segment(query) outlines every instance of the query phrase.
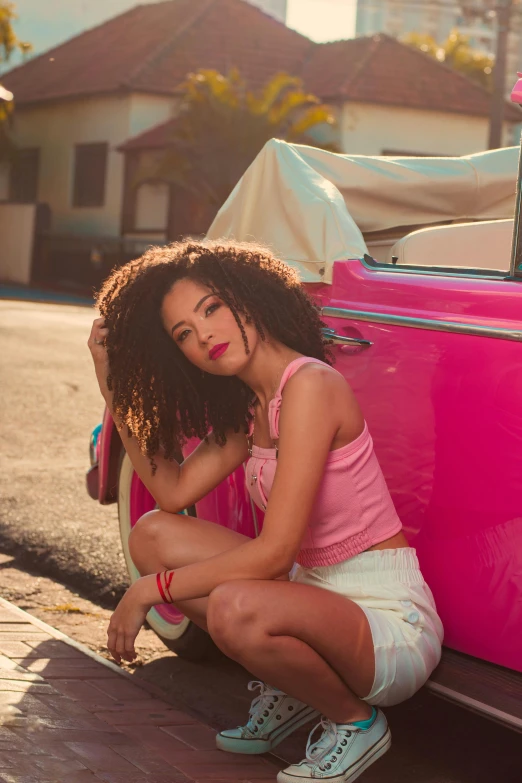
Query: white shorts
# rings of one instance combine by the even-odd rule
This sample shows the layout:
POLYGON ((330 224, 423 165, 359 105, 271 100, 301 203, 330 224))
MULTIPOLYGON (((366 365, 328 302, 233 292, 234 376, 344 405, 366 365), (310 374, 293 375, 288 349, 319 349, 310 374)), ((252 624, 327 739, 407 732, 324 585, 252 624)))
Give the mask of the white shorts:
POLYGON ((443 629, 430 588, 424 581, 414 548, 401 548, 368 551, 333 566, 306 568, 296 565, 291 573, 290 580, 327 589, 346 596, 362 608, 369 622, 375 650, 375 678, 370 693, 363 699, 372 705, 391 706, 408 699, 425 683, 440 660, 443 629))

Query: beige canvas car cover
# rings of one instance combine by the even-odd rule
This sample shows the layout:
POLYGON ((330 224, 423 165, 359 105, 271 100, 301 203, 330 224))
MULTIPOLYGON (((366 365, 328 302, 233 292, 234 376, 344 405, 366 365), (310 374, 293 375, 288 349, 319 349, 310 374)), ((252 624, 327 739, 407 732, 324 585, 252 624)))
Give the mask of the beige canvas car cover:
POLYGON ((460 157, 387 157, 337 154, 307 146, 290 144, 274 139, 267 143, 240 180, 212 223, 207 235, 211 239, 226 238, 241 241, 256 241, 270 246, 277 255, 298 268, 304 281, 331 283, 333 261, 362 257, 366 251, 363 233, 403 226, 416 226, 460 219, 477 220, 513 217, 519 151, 517 146, 460 157))

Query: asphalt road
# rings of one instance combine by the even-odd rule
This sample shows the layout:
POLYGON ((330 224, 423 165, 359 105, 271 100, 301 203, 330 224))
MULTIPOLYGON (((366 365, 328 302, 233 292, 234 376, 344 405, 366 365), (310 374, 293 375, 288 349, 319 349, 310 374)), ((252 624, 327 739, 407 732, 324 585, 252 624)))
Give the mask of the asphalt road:
MULTIPOLYGON (((16 568, 47 577, 76 589, 84 600, 110 609, 126 586, 126 571, 120 547, 115 506, 100 507, 87 496, 84 477, 88 461, 88 439, 92 428, 100 421, 104 404, 98 391, 86 342, 95 312, 87 307, 0 300, 0 373, 2 396, 0 407, 0 552, 14 556, 16 568)), ((522 737, 422 691, 405 704, 386 710, 393 734, 393 749, 361 777, 363 783, 490 783, 493 779, 508 783, 520 782, 522 765, 522 737)), ((250 675, 225 657, 201 665, 184 661, 165 651, 140 667, 135 674, 161 685, 167 697, 217 728, 242 723, 251 697, 245 687, 250 675)), ((305 728, 278 748, 278 754, 289 761, 302 758, 308 732, 305 728)), ((33 581, 31 575, 19 576, 18 599, 33 581)))

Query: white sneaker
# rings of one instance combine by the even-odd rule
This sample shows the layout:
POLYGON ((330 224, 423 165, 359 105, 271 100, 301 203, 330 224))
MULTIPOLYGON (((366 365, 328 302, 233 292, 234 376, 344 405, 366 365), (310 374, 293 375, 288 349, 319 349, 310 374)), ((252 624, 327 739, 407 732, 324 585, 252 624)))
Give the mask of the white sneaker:
POLYGON ((368 767, 388 750, 391 744, 391 736, 386 719, 381 711, 377 709, 377 715, 371 727, 364 730, 350 724, 336 724, 324 718, 310 733, 306 751, 306 758, 298 764, 293 765, 278 773, 277 778, 278 783, 302 783, 306 781, 325 780, 329 783, 350 783, 358 778, 368 767), (324 730, 319 740, 312 744, 311 740, 313 734, 320 725, 324 730))
POLYGON ((216 744, 219 749, 232 753, 251 754, 259 754, 268 752, 274 748, 295 730, 319 715, 317 711, 302 702, 287 695, 259 681, 251 681, 248 685, 249 691, 259 688, 260 693, 252 702, 249 714, 249 719, 246 725, 220 732, 216 738, 216 744))

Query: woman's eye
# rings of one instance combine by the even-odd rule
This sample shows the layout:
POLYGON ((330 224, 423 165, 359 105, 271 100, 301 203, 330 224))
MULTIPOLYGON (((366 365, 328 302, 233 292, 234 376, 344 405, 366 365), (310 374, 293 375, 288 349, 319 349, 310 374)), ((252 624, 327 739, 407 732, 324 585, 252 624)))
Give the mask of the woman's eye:
MULTIPOLYGON (((216 302, 209 305, 205 310, 205 317, 211 314, 215 311, 221 306, 221 302, 216 302)), ((179 343, 184 341, 190 332, 187 328, 177 335, 176 340, 179 343)))

